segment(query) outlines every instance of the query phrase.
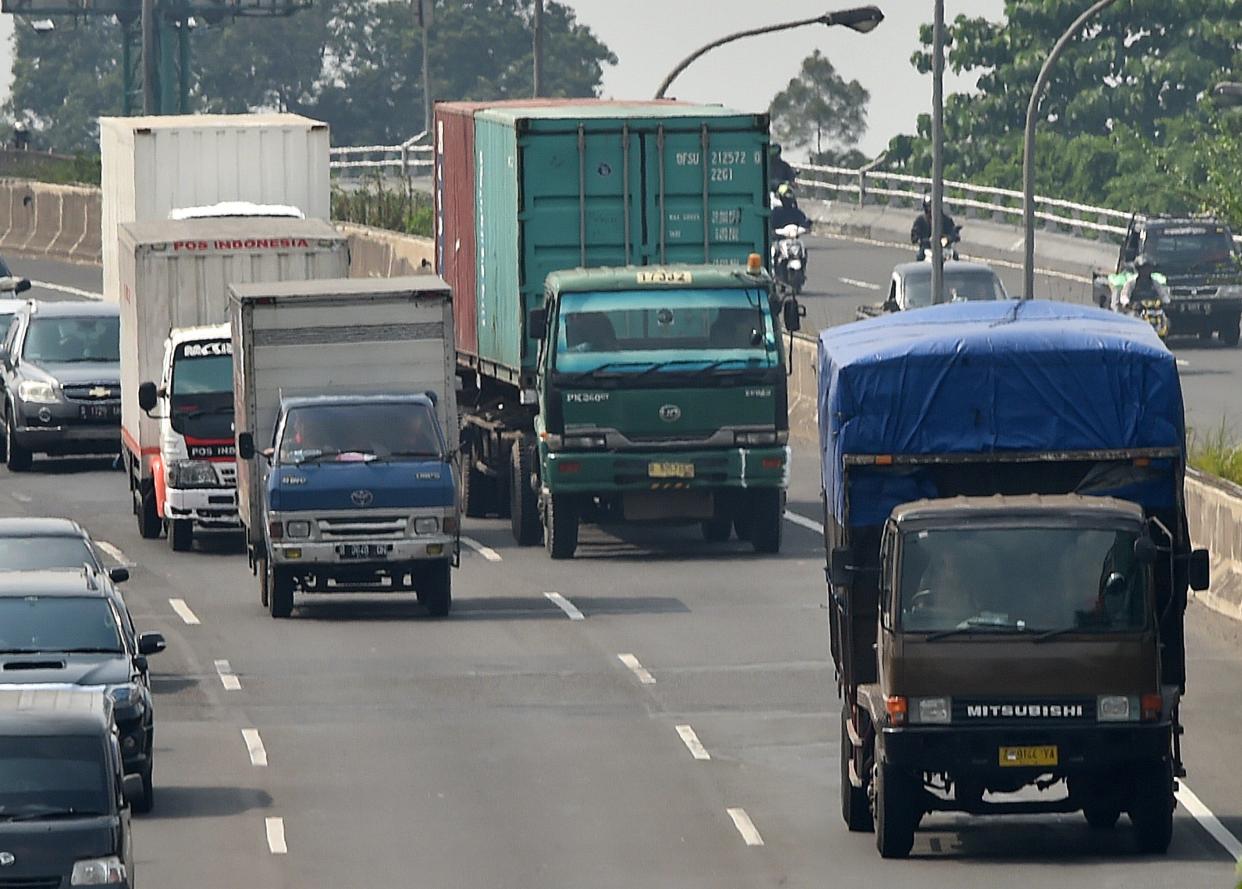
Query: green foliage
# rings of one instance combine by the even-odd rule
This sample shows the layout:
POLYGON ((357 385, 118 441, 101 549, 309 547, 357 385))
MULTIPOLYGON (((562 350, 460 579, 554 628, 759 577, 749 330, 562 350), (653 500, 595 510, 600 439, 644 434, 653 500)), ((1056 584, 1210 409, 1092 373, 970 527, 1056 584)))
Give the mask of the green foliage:
POLYGON ((782 141, 798 147, 811 149, 814 157, 827 158, 832 147, 853 147, 866 132, 867 105, 870 97, 869 92, 856 80, 846 82, 831 63, 818 49, 813 54, 803 60, 799 74, 772 101, 770 110, 774 134, 782 141))
POLYGON ((379 177, 355 187, 334 186, 331 197, 331 215, 334 220, 356 223, 412 235, 431 237, 433 232, 434 212, 431 195, 405 186, 389 187, 379 177))
POLYGON ((33 180, 57 184, 100 185, 100 161, 97 155, 78 154, 71 157, 23 151, 5 151, 0 157, 0 176, 33 180))
POLYGON ((1192 466, 1202 471, 1238 484, 1242 484, 1242 448, 1236 442, 1230 431, 1222 421, 1221 427, 1208 432, 1201 440, 1194 430, 1190 430, 1189 461, 1192 466))

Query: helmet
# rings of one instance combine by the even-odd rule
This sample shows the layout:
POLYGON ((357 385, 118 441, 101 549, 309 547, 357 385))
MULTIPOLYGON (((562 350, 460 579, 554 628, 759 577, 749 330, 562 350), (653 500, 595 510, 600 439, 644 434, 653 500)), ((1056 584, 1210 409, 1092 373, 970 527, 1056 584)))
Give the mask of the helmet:
POLYGON ((1134 260, 1134 267, 1136 272, 1149 271, 1154 271, 1154 261, 1147 254, 1141 254, 1134 260))
POLYGON ((769 151, 770 155, 775 156, 779 156, 782 152, 782 148, 781 144, 773 141, 770 145, 769 151))
POLYGON ((792 205, 795 201, 795 196, 792 186, 787 182, 781 182, 777 189, 777 195, 783 205, 787 206, 792 205))
POLYGON ((924 211, 930 211, 932 203, 932 197, 930 193, 924 193, 922 200, 922 207, 924 211))

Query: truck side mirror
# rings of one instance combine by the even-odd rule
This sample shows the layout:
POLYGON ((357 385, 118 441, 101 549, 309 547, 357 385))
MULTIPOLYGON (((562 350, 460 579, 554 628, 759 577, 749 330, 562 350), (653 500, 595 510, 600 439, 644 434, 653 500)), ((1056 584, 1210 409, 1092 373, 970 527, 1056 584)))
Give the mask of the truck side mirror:
POLYGON ((240 432, 237 437, 237 453, 240 458, 246 460, 254 459, 256 452, 253 435, 249 432, 240 432))
POLYGON ((854 578, 855 569, 852 550, 846 547, 836 547, 831 552, 829 568, 829 580, 834 587, 848 586, 854 578))
POLYGON ((538 340, 546 339, 547 333, 548 317, 546 308, 535 308, 529 313, 528 324, 528 331, 531 337, 538 340))
POLYGON ((140 384, 138 391, 138 400, 140 408, 148 414, 156 408, 158 403, 158 392, 155 383, 151 382, 145 382, 140 384))
POLYGON ((27 278, 22 278, 17 281, 13 293, 19 294, 28 291, 32 288, 32 282, 27 278))
POLYGON ((798 303, 796 299, 791 298, 785 301, 782 306, 783 322, 785 329, 790 332, 798 332, 801 328, 801 320, 805 315, 805 307, 798 303))
POLYGON ((1191 589, 1197 592, 1207 590, 1210 585, 1210 566, 1208 549, 1196 549, 1190 553, 1188 561, 1188 578, 1191 589))
POLYGON ((129 568, 124 566, 115 566, 108 569, 109 579, 115 583, 121 583, 129 580, 130 576, 129 568))

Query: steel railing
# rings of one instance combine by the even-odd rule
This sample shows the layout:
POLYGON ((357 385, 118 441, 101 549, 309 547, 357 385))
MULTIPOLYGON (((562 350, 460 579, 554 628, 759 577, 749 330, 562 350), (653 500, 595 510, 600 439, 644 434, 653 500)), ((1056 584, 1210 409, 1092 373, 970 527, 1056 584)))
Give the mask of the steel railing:
POLYGON ((432 146, 427 138, 427 133, 423 131, 400 145, 388 146, 373 145, 368 146, 334 147, 330 149, 329 169, 336 175, 356 175, 365 170, 407 177, 423 175, 430 175, 433 165, 432 146))

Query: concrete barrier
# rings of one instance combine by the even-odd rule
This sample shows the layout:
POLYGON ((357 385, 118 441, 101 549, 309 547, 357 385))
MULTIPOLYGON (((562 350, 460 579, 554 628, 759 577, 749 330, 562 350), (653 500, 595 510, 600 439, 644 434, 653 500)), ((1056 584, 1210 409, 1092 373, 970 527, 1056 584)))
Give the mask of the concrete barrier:
POLYGON ((99 209, 101 194, 98 189, 8 179, 0 181, 0 249, 93 264, 100 261, 99 209))
POLYGON ((1212 563, 1212 582, 1209 591, 1192 594, 1201 602, 1214 610, 1242 621, 1242 487, 1201 472, 1189 470, 1185 487, 1187 515, 1192 539, 1195 545, 1209 549, 1212 563))
POLYGON ((434 245, 432 239, 400 234, 353 223, 337 223, 337 228, 348 237, 350 252, 350 277, 392 277, 431 272, 434 262, 434 245))

